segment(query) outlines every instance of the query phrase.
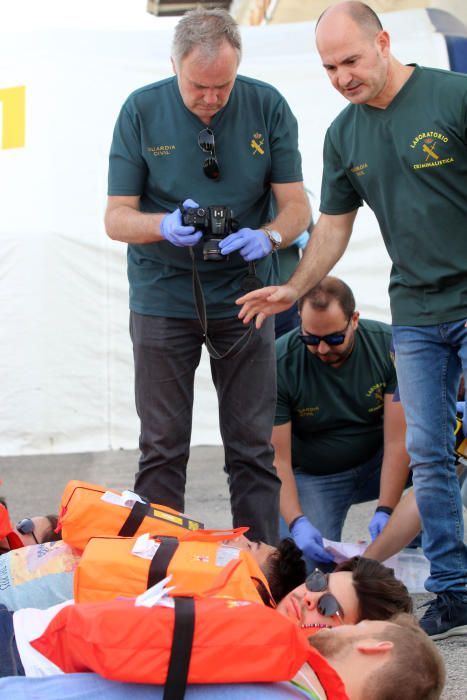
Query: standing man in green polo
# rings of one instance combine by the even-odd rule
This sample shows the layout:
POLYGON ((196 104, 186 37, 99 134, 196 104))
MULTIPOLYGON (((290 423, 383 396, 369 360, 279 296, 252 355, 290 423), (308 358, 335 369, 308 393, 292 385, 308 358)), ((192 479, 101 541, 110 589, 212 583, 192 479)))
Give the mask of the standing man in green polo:
POLYGON ((199 10, 187 13, 176 26, 172 50, 172 63, 175 76, 136 90, 125 103, 117 120, 110 154, 108 203, 105 222, 110 238, 128 243, 128 272, 130 287, 130 331, 134 350, 136 407, 141 421, 140 445, 141 455, 135 486, 136 493, 183 511, 186 471, 191 435, 194 376, 204 341, 210 350, 212 375, 219 399, 219 415, 229 481, 234 525, 249 525, 251 538, 276 544, 280 483, 273 466, 273 452, 270 440, 276 404, 274 334, 272 319, 262 330, 247 332, 237 317, 235 299, 250 286, 274 283, 277 267, 275 249, 294 240, 307 226, 311 215, 303 186, 296 121, 284 98, 270 85, 236 75, 241 56, 241 42, 238 26, 225 10, 199 10), (217 260, 202 258, 205 239, 200 226, 184 225, 179 204, 186 208, 224 205, 232 210, 240 229, 218 242, 217 260), (198 274, 204 294, 207 322, 203 320, 203 299, 195 303, 192 278, 198 274))
POLYGON ((371 8, 360 2, 344 2, 326 9, 316 25, 316 43, 324 67, 333 85, 350 103, 329 126, 324 144, 324 166, 319 219, 299 267, 288 283, 279 289, 260 290, 242 301, 247 303, 240 316, 246 321, 258 313, 257 326, 265 316, 283 310, 324 277, 345 251, 359 207, 366 201, 375 213, 393 265, 389 284, 398 384, 407 424, 407 448, 411 461, 414 489, 423 529, 422 544, 431 568, 425 587, 435 595, 420 623, 434 639, 467 633, 467 548, 464 538, 463 510, 454 457, 457 392, 462 371, 467 378, 467 75, 400 63, 390 52, 390 37, 371 8))

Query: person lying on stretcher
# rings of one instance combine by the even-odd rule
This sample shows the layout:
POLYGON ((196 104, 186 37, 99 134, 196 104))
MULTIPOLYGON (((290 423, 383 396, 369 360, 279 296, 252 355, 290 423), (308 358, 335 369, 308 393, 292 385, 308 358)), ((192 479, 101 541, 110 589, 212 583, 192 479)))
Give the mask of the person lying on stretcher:
POLYGON ((0 497, 0 555, 13 550, 29 545, 55 541, 61 537, 54 532, 57 526, 57 516, 51 515, 28 517, 22 519, 14 526, 11 522, 4 498, 0 497))

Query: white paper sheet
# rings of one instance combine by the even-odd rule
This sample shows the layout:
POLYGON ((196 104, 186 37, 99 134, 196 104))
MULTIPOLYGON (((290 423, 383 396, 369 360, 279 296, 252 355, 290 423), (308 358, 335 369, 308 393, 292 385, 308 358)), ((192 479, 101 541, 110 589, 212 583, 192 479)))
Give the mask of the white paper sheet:
MULTIPOLYGON (((393 569, 395 576, 405 584, 410 593, 425 593, 424 582, 429 575, 429 562, 420 548, 415 549, 407 548, 384 562, 385 565, 393 569)), ((368 543, 353 543, 335 542, 323 538, 324 548, 332 554, 336 562, 340 563, 346 559, 358 555, 362 555, 367 547, 368 543)))

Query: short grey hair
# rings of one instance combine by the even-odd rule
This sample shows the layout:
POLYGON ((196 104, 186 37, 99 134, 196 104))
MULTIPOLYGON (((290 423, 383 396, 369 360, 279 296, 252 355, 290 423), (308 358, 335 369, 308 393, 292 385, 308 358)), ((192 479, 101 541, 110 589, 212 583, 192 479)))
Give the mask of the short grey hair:
POLYGON ((200 8, 186 12, 176 26, 172 46, 172 58, 176 66, 180 66, 183 59, 195 48, 200 48, 205 59, 210 60, 216 57, 221 46, 226 40, 236 51, 240 63, 242 50, 240 31, 237 23, 227 11, 218 8, 210 10, 200 8))

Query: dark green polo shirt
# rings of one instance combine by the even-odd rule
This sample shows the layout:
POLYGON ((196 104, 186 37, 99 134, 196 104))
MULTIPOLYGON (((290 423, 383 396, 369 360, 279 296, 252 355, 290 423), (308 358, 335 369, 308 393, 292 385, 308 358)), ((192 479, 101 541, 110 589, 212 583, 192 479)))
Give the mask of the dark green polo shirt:
MULTIPOLYGON (((257 228, 274 217, 276 208, 269 184, 302 181, 301 160, 298 148, 297 123, 287 103, 277 90, 266 83, 238 76, 227 104, 209 123, 215 135, 216 151, 221 173, 220 181, 209 180, 203 173, 202 168, 206 155, 198 146, 198 134, 205 126, 183 103, 175 77, 138 89, 127 99, 117 120, 110 155, 108 194, 124 196, 137 195, 141 197, 140 209, 145 212, 173 211, 182 200, 191 198, 202 206, 225 205, 231 208, 241 227, 257 228)), ((162 316, 196 318, 192 287, 192 264, 188 248, 178 248, 164 241, 159 243, 128 246, 128 273, 130 285, 130 308, 138 313, 162 316)), ((247 274, 247 264, 237 252, 226 261, 215 262, 202 260, 202 243, 193 248, 210 318, 233 317, 239 312, 233 301, 240 295, 242 278, 247 274)), ((277 263, 275 253, 257 262, 257 273, 265 285, 276 281, 277 263)))
POLYGON ((300 250, 296 245, 292 244, 285 248, 281 248, 278 252, 279 268, 279 281, 281 284, 285 284, 293 274, 300 261, 300 250))
POLYGON ((292 422, 292 466, 316 475, 336 473, 352 468, 369 460, 383 445, 384 393, 394 394, 397 382, 391 348, 391 329, 387 324, 369 320, 360 320, 353 351, 345 363, 338 369, 326 365, 309 351, 299 338, 300 329, 293 330, 276 341, 278 393, 275 426, 292 422))
POLYGON ((416 67, 412 75, 388 107, 384 110, 362 105, 348 105, 328 128, 324 148, 324 167, 320 210, 328 214, 341 214, 359 207, 364 199, 375 213, 388 251, 393 263, 389 287, 393 321, 397 325, 429 325, 462 319, 467 313, 467 75, 435 69, 416 67))

